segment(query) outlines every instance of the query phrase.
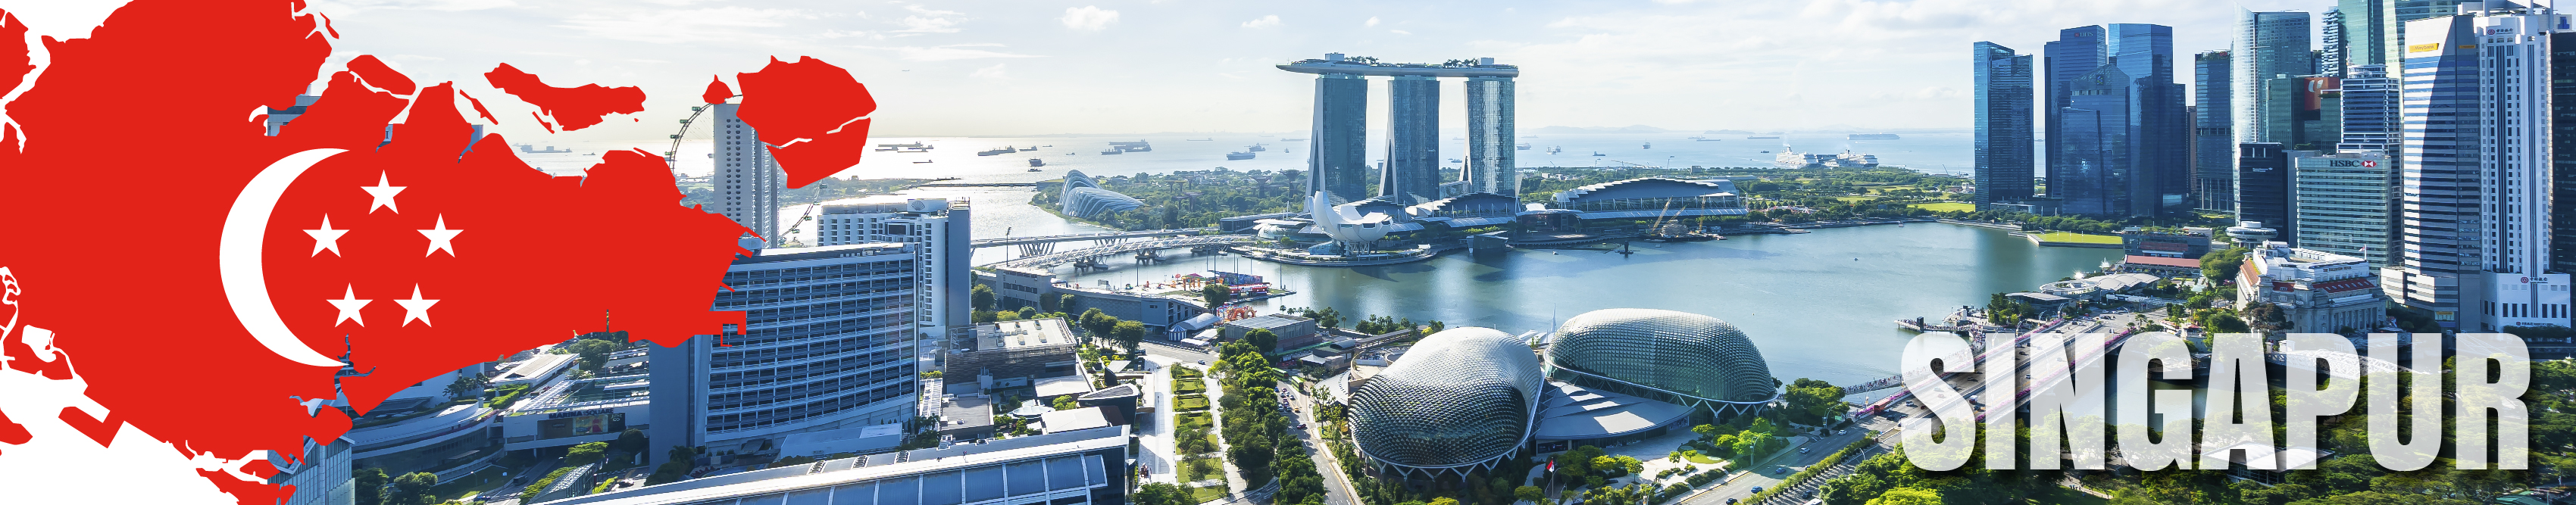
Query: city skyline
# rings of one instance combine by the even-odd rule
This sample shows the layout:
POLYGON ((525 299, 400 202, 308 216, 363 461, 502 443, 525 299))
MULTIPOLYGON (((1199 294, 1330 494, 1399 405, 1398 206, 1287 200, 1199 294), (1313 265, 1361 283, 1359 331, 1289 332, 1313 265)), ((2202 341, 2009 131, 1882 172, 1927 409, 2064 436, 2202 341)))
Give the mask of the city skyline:
MULTIPOLYGON (((1965 58, 1946 48, 1979 40, 2035 49, 2057 27, 2119 22, 2176 25, 2176 52, 2226 49, 2235 3, 2160 3, 2152 10, 2123 2, 2045 7, 1945 1, 1743 6, 1701 3, 1609 4, 1507 4, 1476 12, 1427 6, 1375 6, 1293 12, 1254 6, 1197 7, 1111 2, 1002 8, 936 3, 841 4, 816 2, 611 4, 603 2, 362 0, 316 4, 345 36, 331 61, 372 53, 425 82, 455 81, 470 94, 486 96, 480 73, 505 60, 551 81, 643 86, 650 110, 673 110, 692 101, 711 71, 755 71, 764 61, 735 54, 810 55, 841 63, 885 101, 874 117, 876 135, 990 135, 1303 130, 1309 118, 1296 99, 1308 84, 1268 67, 1330 51, 1408 62, 1480 57, 1550 72, 1547 80, 1521 80, 1521 131, 1547 126, 1612 127, 1642 124, 1672 129, 1969 129, 1965 58), (1887 75, 1923 75, 1926 79, 1887 80, 1887 75)), ((491 103, 503 134, 533 142, 653 139, 669 133, 669 118, 650 115, 553 136, 527 121, 524 105, 491 103)), ((27 15, 36 33, 82 36, 56 16, 27 15)), ((2249 9, 2323 11, 2331 2, 2246 3, 2249 9)), ((1444 83, 1442 109, 1464 110, 1463 83, 1444 83)), ((12 12, 44 13, 78 8, 10 5, 12 12)))

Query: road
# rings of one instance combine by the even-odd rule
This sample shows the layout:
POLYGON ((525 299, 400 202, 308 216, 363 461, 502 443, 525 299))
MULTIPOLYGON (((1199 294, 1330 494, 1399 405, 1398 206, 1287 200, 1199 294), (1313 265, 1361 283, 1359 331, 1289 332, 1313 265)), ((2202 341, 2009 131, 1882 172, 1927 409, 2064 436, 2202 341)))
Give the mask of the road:
POLYGON ((1315 399, 1290 387, 1283 388, 1282 393, 1289 398, 1294 409, 1290 416, 1293 421, 1306 424, 1304 429, 1291 428, 1292 433, 1301 439, 1316 467, 1325 480, 1326 501, 1327 505, 1361 505, 1355 491, 1343 476, 1338 463, 1319 436, 1324 424, 1316 416, 1315 399))
POLYGON ((1718 505, 1726 503, 1729 499, 1740 500, 1749 499, 1756 487, 1766 489, 1775 487, 1785 478, 1819 461, 1845 446, 1866 436, 1868 428, 1852 428, 1839 435, 1827 435, 1800 445, 1811 450, 1803 454, 1791 449, 1784 455, 1775 456, 1766 462, 1747 469, 1753 473, 1731 476, 1723 484, 1683 499, 1680 503, 1686 505, 1718 505), (1785 466, 1788 471, 1778 471, 1785 466))

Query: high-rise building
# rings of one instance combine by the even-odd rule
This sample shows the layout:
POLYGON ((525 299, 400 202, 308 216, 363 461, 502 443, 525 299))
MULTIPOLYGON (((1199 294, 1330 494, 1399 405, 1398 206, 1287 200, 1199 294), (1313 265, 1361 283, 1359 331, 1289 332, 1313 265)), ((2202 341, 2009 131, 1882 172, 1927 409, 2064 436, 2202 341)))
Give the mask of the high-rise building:
POLYGON ((2063 213, 2104 216, 2152 216, 2166 208, 2181 205, 2189 192, 2192 120, 2184 114, 2183 88, 2172 79, 2171 27, 2142 24, 2116 24, 2061 30, 2061 39, 2046 45, 2053 108, 2049 110, 2049 196, 2060 199, 2063 213))
POLYGON ((2056 147, 2063 135, 2061 128, 2061 112, 2071 100, 2074 80, 2103 66, 2107 59, 2103 28, 2098 25, 2060 29, 2059 39, 2044 44, 2041 64, 2047 99, 2041 108, 2044 119, 2042 125, 2043 137, 2050 147, 2042 153, 2043 163, 2048 171, 2047 176, 2051 179, 2050 196, 2059 196, 2055 179, 2060 178, 2059 170, 2066 165, 2061 159, 2065 150, 2056 147))
POLYGON ((2349 35, 2345 32, 2346 24, 2346 14, 2338 7, 2329 7, 2322 17, 2320 39, 2321 44, 2316 53, 2316 70, 2310 73, 2339 77, 2343 75, 2348 62, 2349 35))
POLYGON ((2261 137, 2297 150, 2331 150, 2341 139, 2341 103, 2339 77, 2309 75, 2275 77, 2265 80, 2261 122, 2266 129, 2261 137))
POLYGON ((2034 197, 2035 142, 2033 68, 2032 55, 2015 55, 2014 50, 1991 42, 1977 42, 1972 45, 1974 82, 1975 150, 1974 182, 1976 190, 1973 201, 1979 210, 1989 210, 1994 204, 2020 202, 2034 197))
POLYGON ((2226 51, 2206 51, 2194 55, 2193 159, 2194 193, 2199 209, 2214 211, 2234 211, 2233 171, 2236 152, 2233 129, 2234 116, 2231 55, 2226 51))
POLYGON ((1412 205, 1436 200, 1440 181, 1439 128, 1439 82, 1435 77, 1423 75, 1401 75, 1391 78, 1389 89, 1390 134, 1387 140, 1387 162, 1378 195, 1397 197, 1399 204, 1412 205))
MULTIPOLYGON (((1520 182, 1516 166, 1515 80, 1518 71, 1514 70, 1508 75, 1476 75, 1468 77, 1466 83, 1468 158, 1462 178, 1471 192, 1484 192, 1507 196, 1517 196, 1520 182)), ((1484 58, 1482 65, 1492 67, 1491 58, 1484 58)))
POLYGON ((2515 325, 2564 324, 2569 320, 2567 273, 2546 273, 2552 251, 2550 148, 2545 132, 2550 125, 2550 36, 2566 18, 2542 9, 2503 4, 2493 9, 2476 9, 2464 3, 2458 15, 2407 21, 2401 110, 2406 118, 2426 118, 2405 123, 2401 150, 2400 223, 2402 258, 2382 272, 2382 284, 2399 304, 2429 313, 2440 326, 2468 331, 2491 331, 2515 325))
POLYGON ((778 240, 781 223, 779 197, 782 192, 785 175, 753 128, 738 118, 739 104, 725 103, 712 106, 716 128, 714 173, 712 178, 717 196, 712 207, 719 214, 769 240, 778 240))
POLYGON ((2243 143, 2239 145, 2236 205, 2238 218, 2243 221, 2257 221, 2276 232, 2279 240, 2296 244, 2296 224, 2292 218, 2291 158, 2313 156, 2314 152, 2289 150, 2279 143, 2243 143))
POLYGON ((1465 192, 1486 192, 1516 197, 1519 184, 1516 165, 1514 79, 1519 74, 1516 66, 1495 64, 1492 58, 1453 60, 1439 65, 1381 63, 1372 58, 1347 58, 1340 53, 1327 53, 1323 59, 1306 59, 1275 66, 1284 71, 1318 74, 1313 145, 1309 147, 1309 190, 1326 192, 1338 203, 1384 195, 1403 194, 1415 199, 1442 198, 1437 152, 1437 78, 1466 77, 1467 156, 1460 183, 1465 192), (1365 161, 1367 76, 1393 76, 1391 90, 1394 118, 1388 165, 1374 171, 1365 161), (1396 187, 1372 193, 1364 191, 1371 180, 1396 187))
POLYGON ((2333 30, 2339 35, 2341 62, 2346 67, 2364 65, 2386 65, 2386 45, 2389 41, 2386 35, 2390 29, 2385 25, 2385 19, 2389 14, 2389 0, 2338 0, 2335 10, 2339 15, 2340 27, 2333 30))
POLYGON ((2388 75, 2383 64, 2353 65, 2346 77, 2340 80, 2341 140, 2333 148, 2337 151, 2364 151, 2387 152, 2398 144, 2400 122, 2398 81, 2388 75))
POLYGON ((2373 150, 2297 157, 2291 160, 2291 189, 2294 195, 2289 226, 2282 235, 2302 248, 2362 258, 2374 266, 2386 266, 2391 242, 2390 200, 2394 190, 2388 181, 2395 168, 2382 151, 2373 150))
POLYGON ((2404 62, 2408 53, 2403 42, 2406 38, 2407 22, 2433 17, 2450 16, 2457 13, 2459 4, 2469 0, 2375 0, 2375 4, 2382 8, 2384 13, 2379 16, 2381 48, 2382 55, 2376 63, 2398 66, 2404 62))
POLYGON ((2310 14, 2303 12, 2264 12, 2242 11, 2231 57, 2234 91, 2234 124, 2237 143, 2279 142, 2287 144, 2292 140, 2271 138, 2276 129, 2270 121, 2274 116, 2268 109, 2282 105, 2270 101, 2266 88, 2280 77, 2311 75, 2314 67, 2310 41, 2310 14))
MULTIPOLYGON (((727 335, 698 335, 675 346, 650 346, 651 421, 648 435, 657 447, 680 446, 734 447, 747 443, 776 443, 786 434, 900 423, 914 418, 920 410, 916 345, 922 261, 919 244, 875 243, 799 248, 764 248, 736 259, 722 279, 726 288, 715 293, 712 311, 745 311, 748 326, 727 335)), ((656 465, 665 461, 665 451, 648 451, 656 465)))
POLYGON ((2551 272, 2576 274, 2576 108, 2566 104, 2576 104, 2576 80, 2557 76, 2576 76, 2576 32, 2560 32, 2551 35, 2552 94, 2554 103, 2563 105, 2554 108, 2551 120, 2552 168, 2553 185, 2551 272))
POLYGON ((971 282, 971 205, 967 199, 880 197, 863 198, 856 203, 825 205, 816 222, 819 247, 872 243, 900 243, 913 245, 920 254, 919 328, 924 336, 939 338, 946 336, 950 327, 972 324, 969 287, 971 282))
MULTIPOLYGON (((1307 175, 1307 191, 1325 191, 1337 201, 1354 201, 1372 196, 1365 190, 1373 174, 1366 160, 1367 82, 1362 75, 1349 73, 1325 73, 1317 77, 1307 175)), ((1337 60, 1341 57, 1336 52, 1327 57, 1337 60)))

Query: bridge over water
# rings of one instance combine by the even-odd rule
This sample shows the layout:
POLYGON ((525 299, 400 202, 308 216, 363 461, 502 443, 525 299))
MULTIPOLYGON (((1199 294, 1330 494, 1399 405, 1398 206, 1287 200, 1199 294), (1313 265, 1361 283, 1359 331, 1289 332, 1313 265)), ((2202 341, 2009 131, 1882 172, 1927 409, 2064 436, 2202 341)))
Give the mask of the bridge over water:
POLYGON ((1028 255, 987 265, 997 267, 1038 268, 1121 254, 1144 253, 1157 250, 1190 247, 1206 247, 1253 242, 1255 237, 1248 235, 1197 235, 1184 237, 1137 241, 1117 241, 1104 245, 1067 251, 1028 255))

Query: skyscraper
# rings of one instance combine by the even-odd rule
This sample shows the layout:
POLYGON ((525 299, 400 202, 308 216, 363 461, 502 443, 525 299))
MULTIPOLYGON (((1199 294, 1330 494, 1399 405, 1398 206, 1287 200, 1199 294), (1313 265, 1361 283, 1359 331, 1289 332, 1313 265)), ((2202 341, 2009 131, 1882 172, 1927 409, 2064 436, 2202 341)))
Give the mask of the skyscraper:
POLYGON ((771 241, 778 240, 781 223, 779 197, 783 190, 784 173, 769 153, 755 130, 737 116, 739 104, 714 104, 714 118, 717 124, 714 181, 717 197, 712 207, 721 215, 771 241))
POLYGON ((2552 94, 2554 103, 2563 104, 2553 109, 2551 127, 2553 194, 2552 206, 2553 224, 2550 272, 2555 273, 2576 273, 2576 106, 2567 106, 2576 103, 2576 80, 2557 76, 2576 76, 2576 32, 2559 32, 2551 35, 2552 94))
MULTIPOLYGON (((673 346, 649 345, 651 408, 649 437, 657 447, 774 445, 787 434, 906 422, 917 416, 919 392, 916 320, 920 256, 918 246, 893 242, 781 249, 765 248, 734 260, 714 297, 713 311, 745 311, 748 326, 731 335, 699 335, 673 346)), ((666 451, 648 451, 656 465, 664 461, 666 451)))
POLYGON ((864 198, 855 203, 823 206, 815 224, 818 247, 872 243, 900 243, 913 245, 921 256, 917 324, 924 337, 944 338, 949 327, 970 324, 971 246, 971 205, 967 199, 911 198, 890 195, 864 198))
POLYGON ((1437 200, 1440 181, 1439 130, 1439 83, 1435 77, 1424 75, 1398 75, 1391 79, 1389 88, 1390 134, 1386 143, 1387 151, 1386 173, 1377 195, 1397 197, 1400 204, 1411 205, 1437 200))
POLYGON ((2395 148, 2398 142, 2400 121, 2398 81, 2387 74, 2384 64, 2367 64, 2351 66, 2347 76, 2340 81, 2341 140, 2333 148, 2338 151, 2366 151, 2385 152, 2395 148))
POLYGON ((2389 9, 2390 0, 2338 0, 2335 10, 2340 26, 2332 31, 2340 36, 2338 40, 2328 44, 2340 43, 2341 62, 2345 67, 2364 65, 2384 65, 2388 62, 2386 52, 2388 27, 2384 19, 2390 14, 2389 9))
MULTIPOLYGON (((1466 89, 1468 156, 1463 178, 1469 192, 1484 192, 1517 197, 1520 183, 1516 167, 1515 86, 1515 70, 1509 75, 1475 75, 1467 78, 1466 89)), ((1481 65, 1492 66, 1491 58, 1484 58, 1481 65)))
POLYGON ((2237 215, 2241 221, 2256 221, 2277 232, 2277 240, 2297 245, 2295 223, 2291 217, 2292 201, 2291 158, 2313 155, 2313 152, 2291 151, 2277 143, 2239 143, 2237 186, 2237 215))
POLYGON ((2441 326, 2469 331, 2490 331, 2514 325, 2563 324, 2569 319, 2567 273, 2546 273, 2552 244, 2548 126, 2550 42, 2560 17, 2543 10, 2507 6, 2407 22, 2401 110, 2406 118, 2424 117, 2403 125, 2400 201, 2402 259, 2382 272, 2382 283, 2398 303, 2428 313, 2441 326))
POLYGON ((2384 9, 2377 20, 2382 28, 2378 36, 2382 42, 2380 47, 2382 54, 2379 60, 2371 63, 2399 65, 2408 57, 2404 42, 2408 22, 2433 17, 2450 16, 2456 14, 2458 5, 2468 0, 2375 0, 2374 3, 2384 9))
POLYGON ((2278 105, 2267 99, 2266 88, 2277 77, 2309 75, 2314 69, 2310 40, 2310 14, 2303 12, 2264 12, 2242 11, 2231 56, 2234 91, 2234 124, 2237 143, 2279 142, 2287 143, 2292 140, 2270 138, 2275 129, 2267 109, 2278 105))
POLYGON ((2363 258, 2375 267, 2388 265, 2391 232, 2390 207, 2391 185, 2387 183, 2394 167, 2381 151, 2366 150, 2328 155, 2302 156, 2291 160, 2291 192, 2296 196, 2291 204, 2292 228, 2281 235, 2301 248, 2363 258))
POLYGON ((2234 211, 2233 173, 2236 150, 2232 125, 2234 117, 2231 55, 2226 51, 2205 51, 2195 55, 2193 147, 2194 196, 2201 210, 2234 211))
POLYGON ((1977 42, 1972 45, 1974 83, 1975 151, 1974 179, 1976 190, 1973 201, 1979 210, 1989 210, 1993 204, 2019 202, 2034 197, 2034 99, 2032 55, 2015 55, 2014 50, 1991 42, 1977 42))
POLYGON ((2349 35, 2344 31, 2347 25, 2345 13, 2338 7, 2329 7, 2323 15, 2320 38, 2321 38, 2316 65, 2317 69, 2313 73, 2331 76, 2340 76, 2344 74, 2348 61, 2349 35))
POLYGON ((2295 150, 2331 150, 2341 139, 2341 106, 2339 77, 2309 75, 2305 76, 2279 76, 2265 79, 2261 122, 2267 130, 2260 136, 2295 150))
MULTIPOLYGON (((1338 202, 1354 201, 1372 196, 1365 189, 1374 175, 1366 160, 1367 82, 1363 76, 1355 73, 1325 73, 1317 76, 1307 178, 1307 191, 1325 191, 1338 202)), ((1335 53, 1327 57, 1338 61, 1342 55, 1335 53)))
POLYGON ((2060 30, 2061 38, 2045 47, 2052 108, 2048 110, 2050 196, 2062 198, 2061 209, 2064 213, 2117 217, 2154 215, 2166 207, 2180 205, 2189 191, 2192 120, 2185 115, 2183 89, 2172 77, 2171 28, 2159 25, 2116 24, 2060 30))

